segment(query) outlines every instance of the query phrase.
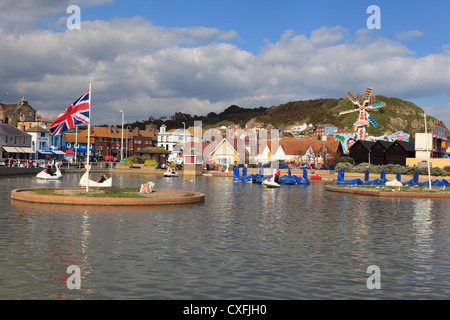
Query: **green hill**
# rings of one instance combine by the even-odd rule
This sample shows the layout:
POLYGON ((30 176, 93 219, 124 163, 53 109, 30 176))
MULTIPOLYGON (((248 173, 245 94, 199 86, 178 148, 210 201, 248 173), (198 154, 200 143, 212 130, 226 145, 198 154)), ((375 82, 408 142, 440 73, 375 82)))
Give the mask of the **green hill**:
MULTIPOLYGON (((194 125, 194 121, 201 121, 204 129, 226 125, 237 124, 244 128, 246 123, 252 119, 278 127, 283 127, 296 124, 331 124, 342 130, 353 130, 353 124, 357 119, 357 112, 339 116, 339 112, 348 109, 354 109, 349 99, 318 99, 305 101, 295 101, 268 108, 263 107, 250 109, 232 105, 219 114, 212 112, 205 116, 201 116, 177 113, 177 117, 163 123, 170 128, 182 128, 185 121, 187 127, 194 125)), ((386 107, 369 111, 379 124, 377 128, 371 125, 368 128, 368 134, 376 136, 386 134, 390 134, 400 131, 410 134, 413 139, 415 132, 424 132, 423 109, 410 102, 396 98, 389 98, 382 96, 374 96, 371 103, 386 102, 386 107)), ((150 121, 159 126, 163 124, 162 120, 151 118, 147 121, 130 124, 144 128, 150 121)), ((434 124, 437 119, 431 116, 427 116, 427 127, 429 131, 434 130, 434 124)))
MULTIPOLYGON (((353 123, 356 122, 358 114, 357 112, 339 116, 339 112, 349 109, 353 109, 352 103, 346 99, 316 99, 318 100, 301 101, 291 102, 267 109, 264 113, 258 116, 257 120, 271 124, 277 127, 303 123, 312 124, 331 124, 337 127, 341 130, 353 130, 353 123)), ((410 134, 413 138, 416 132, 424 132, 424 127, 423 110, 413 103, 396 98, 389 98, 382 96, 376 96, 372 103, 386 102, 386 107, 368 111, 376 120, 379 124, 377 128, 372 125, 368 126, 368 134, 377 136, 378 135, 394 133, 400 131, 410 134)), ((429 131, 434 130, 434 123, 438 120, 431 116, 427 116, 427 127, 429 131)))

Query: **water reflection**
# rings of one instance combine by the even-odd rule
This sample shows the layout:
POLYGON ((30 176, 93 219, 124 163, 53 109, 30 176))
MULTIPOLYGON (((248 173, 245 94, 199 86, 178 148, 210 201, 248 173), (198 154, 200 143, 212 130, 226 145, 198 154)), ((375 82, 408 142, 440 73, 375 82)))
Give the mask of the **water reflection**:
POLYGON ((325 192, 325 182, 315 182, 308 186, 283 186, 279 189, 267 189, 254 184, 233 183, 231 178, 203 177, 164 178, 158 175, 113 174, 114 184, 125 187, 136 187, 148 181, 155 181, 156 188, 190 190, 206 193, 205 203, 163 207, 100 207, 92 206, 40 205, 10 200, 8 196, 11 189, 23 187, 61 186, 75 187, 82 175, 66 174, 62 180, 43 183, 32 177, 0 177, 0 195, 4 208, 0 214, 0 268, 6 272, 1 280, 0 298, 102 299, 228 299, 381 298, 449 298, 450 290, 446 284, 450 282, 450 240, 449 201, 429 199, 385 199, 325 192), (367 266, 377 264, 382 270, 382 290, 374 292, 366 288, 367 266), (67 267, 72 264, 80 266, 82 274, 82 290, 72 291, 66 288, 67 267))
POLYGON ((414 206, 415 210, 413 220, 413 225, 415 232, 416 242, 416 246, 413 250, 414 261, 415 265, 415 271, 418 281, 429 281, 434 277, 431 273, 432 266, 428 265, 428 261, 434 253, 433 244, 433 225, 431 207, 432 203, 432 199, 417 199, 414 206))

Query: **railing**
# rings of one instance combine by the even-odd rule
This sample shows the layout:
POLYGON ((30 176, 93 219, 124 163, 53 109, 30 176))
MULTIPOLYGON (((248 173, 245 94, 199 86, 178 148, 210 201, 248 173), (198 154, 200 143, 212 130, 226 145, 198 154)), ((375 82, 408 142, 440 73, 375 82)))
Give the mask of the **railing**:
MULTIPOLYGON (((0 159, 0 167, 4 167, 27 168, 40 168, 38 167, 44 168, 49 163, 43 160, 36 160, 16 159, 7 158, 3 159, 0 159)), ((116 166, 117 163, 113 162, 106 161, 104 162, 90 162, 91 168, 102 169, 112 168, 116 166)), ((60 168, 65 169, 80 169, 84 168, 84 162, 73 163, 67 162, 62 163, 59 161, 55 161, 60 163, 60 168)))

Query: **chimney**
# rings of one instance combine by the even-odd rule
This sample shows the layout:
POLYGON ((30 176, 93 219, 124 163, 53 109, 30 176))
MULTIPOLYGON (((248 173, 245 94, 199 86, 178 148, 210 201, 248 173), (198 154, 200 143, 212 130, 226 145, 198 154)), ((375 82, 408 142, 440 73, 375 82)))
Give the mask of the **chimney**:
POLYGON ((111 135, 112 131, 112 126, 110 125, 108 125, 107 129, 108 133, 110 133, 111 135))
POLYGON ((113 130, 114 128, 114 133, 118 133, 117 125, 114 125, 113 130))
POLYGON ((140 131, 139 127, 136 127, 133 132, 134 137, 135 136, 139 136, 140 135, 140 131))

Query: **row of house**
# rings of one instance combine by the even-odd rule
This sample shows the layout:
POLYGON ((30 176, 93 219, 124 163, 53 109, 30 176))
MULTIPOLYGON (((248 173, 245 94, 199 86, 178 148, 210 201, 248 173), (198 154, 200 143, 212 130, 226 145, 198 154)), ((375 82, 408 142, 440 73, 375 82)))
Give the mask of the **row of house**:
MULTIPOLYGON (((326 165, 333 165, 342 153, 342 145, 337 141, 321 141, 319 137, 332 137, 338 129, 329 124, 315 126, 309 125, 299 125, 283 128, 278 128, 276 136, 267 135, 258 141, 252 141, 249 137, 252 133, 256 135, 263 129, 275 129, 253 120, 247 123, 245 132, 224 127, 205 130, 190 127, 170 130, 163 124, 159 129, 151 123, 144 130, 129 127, 122 129, 115 126, 89 126, 91 140, 89 141, 91 154, 100 160, 108 157, 125 158, 131 155, 147 155, 160 162, 169 161, 197 163, 201 161, 210 163, 227 164, 249 162, 264 163, 276 160, 281 161, 289 161, 294 160, 306 163, 322 163, 326 165)), ((7 104, 0 104, 0 149, 2 158, 29 159, 37 159, 83 157, 87 154, 88 130, 86 126, 64 132, 62 136, 53 136, 48 129, 52 121, 40 118, 24 96, 19 103, 7 104)), ((407 157, 414 157, 415 144, 401 141, 391 142, 379 141, 375 142, 359 141, 350 148, 350 155, 356 163, 367 162, 374 164, 405 163, 407 157)), ((446 139, 444 125, 440 122, 436 127, 431 143, 436 157, 444 157, 446 152, 446 139)))
POLYGON ((254 144, 247 138, 237 138, 229 139, 225 138, 220 141, 208 142, 194 142, 185 144, 183 153, 184 163, 191 164, 195 164, 204 163, 222 165, 232 165, 235 163, 265 163, 275 161, 293 162, 311 164, 322 164, 326 166, 330 166, 337 163, 342 154, 342 148, 339 141, 312 141, 290 140, 270 140, 262 141, 258 144, 254 144))
POLYGON ((349 156, 354 159, 355 164, 364 163, 369 163, 375 165, 397 164, 405 166, 407 158, 415 158, 415 144, 410 142, 400 141, 399 140, 392 142, 380 140, 375 142, 358 140, 349 149, 349 156))
MULTIPOLYGON (((17 128, 11 124, 0 124, 0 136, 1 158, 24 159, 33 159, 33 160, 54 158, 59 159, 65 158, 70 159, 76 157, 85 157, 87 153, 88 139, 88 133, 87 128, 83 129, 75 129, 64 132, 61 136, 53 136, 50 132, 47 124, 36 124, 30 127, 28 122, 23 130, 17 128)), ((123 130, 117 128, 117 126, 108 126, 106 127, 90 127, 91 133, 90 148, 91 154, 98 159, 104 159, 108 156, 115 158, 121 156, 126 157, 134 154, 139 151, 148 147, 155 147, 157 139, 157 131, 151 126, 147 126, 146 130, 140 130, 139 128, 123 130)))

